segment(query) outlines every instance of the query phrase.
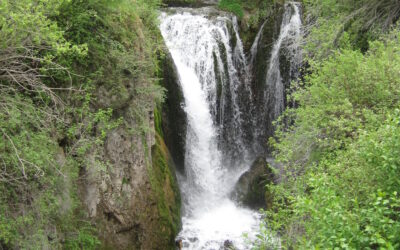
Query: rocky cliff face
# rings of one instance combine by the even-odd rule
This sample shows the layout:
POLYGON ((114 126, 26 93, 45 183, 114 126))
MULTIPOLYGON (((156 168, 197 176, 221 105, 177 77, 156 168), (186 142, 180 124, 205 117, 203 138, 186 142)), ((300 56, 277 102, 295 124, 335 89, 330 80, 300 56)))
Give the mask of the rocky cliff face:
MULTIPOLYGON (((82 182, 81 193, 84 202, 87 207, 89 216, 96 223, 104 248, 117 249, 173 249, 175 236, 178 232, 180 221, 180 200, 179 191, 175 178, 175 169, 171 158, 162 138, 155 135, 153 118, 151 113, 146 121, 150 129, 149 133, 138 135, 130 132, 130 127, 122 126, 109 134, 102 150, 101 159, 97 159, 89 155, 92 165, 84 169, 81 174, 86 180, 82 182)), ((130 123, 131 128, 137 125, 130 123)))
MULTIPOLYGON (((175 239, 180 227, 180 195, 175 174, 176 167, 167 147, 164 141, 161 122, 162 118, 154 102, 147 107, 139 106, 135 101, 135 94, 129 84, 134 85, 137 80, 133 80, 124 84, 126 98, 118 91, 116 95, 107 90, 99 87, 98 94, 98 105, 104 108, 113 107, 115 117, 122 117, 124 122, 117 128, 109 132, 103 145, 95 147, 87 156, 90 163, 81 170, 80 177, 80 197, 87 209, 88 216, 95 225, 104 249, 175 249, 175 239)), ((166 129, 170 145, 175 145, 170 133, 166 129)), ((168 94, 169 102, 180 103, 170 99, 176 94, 172 92, 168 94)), ((177 147, 172 147, 176 156, 175 151, 177 147)), ((168 126, 175 132, 172 126, 168 126)))

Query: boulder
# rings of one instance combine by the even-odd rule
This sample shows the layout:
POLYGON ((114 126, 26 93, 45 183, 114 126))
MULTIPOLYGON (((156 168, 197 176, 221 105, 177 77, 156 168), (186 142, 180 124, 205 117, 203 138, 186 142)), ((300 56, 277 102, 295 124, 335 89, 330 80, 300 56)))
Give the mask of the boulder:
POLYGON ((247 206, 254 209, 262 209, 260 208, 268 209, 271 204, 271 195, 268 191, 265 186, 268 184, 273 183, 274 177, 273 170, 267 162, 265 158, 261 157, 256 159, 249 170, 242 175, 236 185, 231 195, 233 199, 242 205, 247 206))

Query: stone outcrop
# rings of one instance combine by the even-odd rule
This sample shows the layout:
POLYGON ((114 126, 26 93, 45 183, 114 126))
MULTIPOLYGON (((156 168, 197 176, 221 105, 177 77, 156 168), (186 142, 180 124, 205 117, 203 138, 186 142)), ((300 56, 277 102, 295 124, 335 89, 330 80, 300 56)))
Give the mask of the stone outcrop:
MULTIPOLYGON (((96 224, 103 247, 113 249, 174 249, 174 239, 179 230, 180 220, 180 195, 175 176, 175 169, 168 150, 160 136, 150 133, 146 136, 132 134, 127 127, 120 127, 109 134, 104 146, 104 150, 100 156, 102 160, 96 159, 93 154, 89 155, 91 164, 81 172, 82 180, 81 193, 84 203, 87 207, 89 216, 96 224)), ((152 123, 150 118, 147 123, 152 123)))
MULTIPOLYGON (((92 151, 87 154, 87 163, 81 170, 79 192, 81 199, 86 207, 88 216, 98 231, 102 249, 175 249, 175 238, 180 229, 180 208, 181 204, 179 188, 175 174, 177 167, 164 140, 164 134, 175 155, 180 155, 178 151, 185 146, 175 142, 184 142, 181 138, 173 137, 183 128, 174 124, 181 119, 185 120, 183 114, 176 111, 180 105, 179 93, 173 92, 179 88, 170 85, 179 83, 173 78, 172 69, 168 68, 165 72, 166 81, 167 95, 167 107, 172 107, 173 111, 166 107, 164 115, 160 115, 159 109, 154 104, 141 114, 140 120, 132 116, 136 108, 133 96, 126 98, 107 99, 109 95, 104 95, 106 99, 100 99, 99 107, 114 107, 115 117, 123 117, 124 123, 107 134, 104 145, 94 145, 92 151), (161 126, 164 118, 166 126, 161 126)), ((183 166, 183 152, 180 157, 176 157, 177 161, 183 166)), ((105 92, 109 91, 100 89, 99 92, 105 92)), ((185 122, 181 122, 183 127, 185 122)))
POLYGON ((256 159, 249 170, 242 175, 236 185, 234 190, 231 195, 233 199, 242 205, 247 206, 254 209, 258 209, 263 208, 265 209, 270 207, 272 199, 271 194, 267 191, 265 185, 273 183, 274 179, 273 169, 269 165, 265 159, 261 157, 256 159))

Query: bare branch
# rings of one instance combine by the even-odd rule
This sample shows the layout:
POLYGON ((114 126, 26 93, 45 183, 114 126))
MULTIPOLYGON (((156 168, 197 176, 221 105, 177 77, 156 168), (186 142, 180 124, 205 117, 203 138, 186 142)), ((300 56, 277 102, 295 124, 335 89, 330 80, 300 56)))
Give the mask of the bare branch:
POLYGON ((5 137, 7 137, 7 138, 10 142, 15 152, 15 154, 17 158, 20 163, 22 168, 22 172, 24 179, 28 179, 27 178, 25 171, 25 165, 23 159, 22 160, 17 149, 14 144, 12 140, 9 136, 4 130, 5 129, 1 129, 2 132, 5 137))

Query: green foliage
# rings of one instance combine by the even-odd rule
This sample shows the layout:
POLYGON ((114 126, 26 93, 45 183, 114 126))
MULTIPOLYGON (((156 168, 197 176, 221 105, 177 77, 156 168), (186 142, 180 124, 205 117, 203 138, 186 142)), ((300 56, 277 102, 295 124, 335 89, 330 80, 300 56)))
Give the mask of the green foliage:
POLYGON ((342 47, 341 42, 345 36, 349 36, 350 46, 354 49, 360 49, 365 52, 369 47, 369 41, 377 39, 395 23, 399 17, 400 4, 395 0, 389 0, 385 1, 377 0, 352 0, 348 1, 334 0, 305 0, 303 1, 308 23, 306 29, 310 34, 306 37, 305 48, 310 56, 319 60, 324 59, 336 49, 342 47))
POLYGON ((1 33, 3 38, 0 42, 2 49, 6 48, 9 46, 18 46, 24 43, 31 43, 35 45, 39 45, 43 42, 50 45, 66 45, 59 42, 63 40, 62 32, 55 23, 48 19, 48 14, 54 12, 58 7, 60 3, 59 1, 39 1, 35 2, 31 0, 24 0, 20 1, 2 1, 0 8, 2 18, 0 19, 1 33), (36 28, 42 32, 33 32, 32 28, 36 28), (30 41, 26 41, 27 37, 29 37, 30 41))
MULTIPOLYGON (((47 113, 52 111, 44 106, 40 109, 28 98, 19 94, 11 95, 3 92, 2 100, 3 104, 0 119, 0 155, 2 169, 0 173, 0 242, 6 246, 16 246, 24 248, 60 248, 64 240, 78 244, 83 243, 81 238, 75 237, 75 233, 81 234, 80 227, 83 221, 73 214, 76 209, 80 209, 72 180, 78 176, 78 169, 72 158, 65 156, 62 149, 58 149, 58 145, 52 136, 56 130, 57 120, 50 121, 47 113), (65 237, 57 232, 68 232, 71 236, 65 237)), ((91 234, 87 234, 86 239, 96 243, 96 238, 91 234)), ((85 245, 89 248, 93 248, 96 244, 91 245, 85 245)))
POLYGON ((162 102, 165 90, 156 84, 155 74, 158 69, 158 56, 160 36, 158 30, 156 8, 161 4, 159 0, 145 1, 138 1, 122 0, 116 1, 92 0, 90 1, 77 1, 65 2, 60 8, 60 14, 56 18, 60 26, 66 29, 65 37, 77 44, 86 44, 88 48, 88 59, 80 62, 76 67, 79 74, 87 76, 90 80, 89 82, 93 89, 93 101, 98 106, 115 110, 126 108, 127 103, 133 102, 124 118, 135 120, 139 125, 138 132, 146 131, 145 117, 153 110, 153 101, 162 102))
MULTIPOLYGON (((0 90, 0 165, 0 205, 0 246, 12 248, 60 248, 64 240, 80 242, 74 235, 79 229, 82 220, 72 213, 81 206, 75 195, 72 180, 77 178, 78 169, 71 158, 58 146, 57 139, 63 132, 59 129, 65 121, 61 111, 65 106, 53 87, 59 87, 65 82, 70 80, 70 70, 61 65, 58 58, 63 57, 83 58, 86 54, 85 46, 75 46, 64 39, 63 32, 49 16, 57 13, 60 1, 3 1, 0 5, 1 16, 0 23, 0 90), (57 84, 52 80, 57 78, 62 79, 57 84), (67 232, 72 235, 66 237, 67 232)), ((92 234, 88 238, 96 239, 92 234)))
POLYGON ((306 87, 300 89, 293 94, 293 100, 299 104, 299 108, 286 110, 287 119, 293 119, 295 124, 288 128, 282 128, 277 132, 281 142, 277 146, 282 157, 295 164, 304 163, 314 160, 318 160, 337 149, 342 149, 359 134, 358 129, 368 125, 374 126, 377 121, 385 117, 382 110, 395 108, 399 103, 399 82, 400 58, 392 56, 399 51, 397 36, 392 39, 385 41, 386 45, 382 42, 374 42, 366 56, 357 51, 347 50, 338 53, 333 57, 322 64, 315 66, 313 74, 307 77, 305 83, 306 87), (297 147, 288 147, 295 144, 297 147))
POLYGON ((79 173, 82 168, 88 166, 88 154, 92 155, 103 167, 102 148, 108 132, 129 121, 121 119, 122 115, 143 132, 140 122, 153 108, 153 102, 162 102, 164 90, 156 84, 157 80, 155 76, 158 69, 159 36, 157 22, 159 0, 115 0, 111 1, 101 0, 80 1, 76 0, 19 0, 0 1, 0 232, 0 248, 45 249, 96 249, 99 244, 96 231, 87 218, 78 196, 79 173), (120 110, 128 110, 126 115, 120 110))
POLYGON ((241 2, 238 0, 223 0, 219 1, 218 7, 223 10, 225 10, 234 13, 237 17, 242 18, 243 18, 244 14, 241 2))
MULTIPOLYGON (((272 235, 280 235, 282 248, 311 249, 398 249, 400 245, 400 194, 400 119, 399 78, 400 66, 399 51, 399 31, 395 30, 383 39, 370 43, 368 52, 364 54, 358 51, 347 49, 336 51, 330 58, 312 64, 312 73, 306 77, 301 86, 294 86, 295 92, 291 97, 297 104, 298 108, 289 108, 278 123, 277 137, 270 142, 275 146, 277 159, 284 165, 286 171, 279 185, 268 187, 275 194, 274 209, 267 211, 267 225, 272 235)), ((266 237, 264 232, 260 245, 275 245, 274 237, 266 237)))
POLYGON ((63 247, 66 249, 97 249, 100 244, 100 241, 92 235, 96 233, 95 231, 91 225, 82 225, 77 233, 78 235, 76 236, 72 239, 67 239, 64 244, 63 247))

